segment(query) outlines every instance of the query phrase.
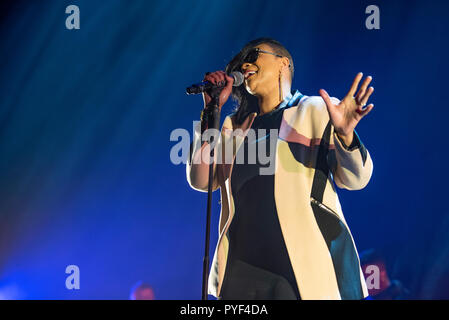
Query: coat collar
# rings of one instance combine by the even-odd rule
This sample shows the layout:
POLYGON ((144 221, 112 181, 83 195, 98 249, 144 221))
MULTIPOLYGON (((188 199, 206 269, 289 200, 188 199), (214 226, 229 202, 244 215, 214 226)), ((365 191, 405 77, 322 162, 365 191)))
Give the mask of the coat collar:
MULTIPOLYGON (((278 109, 283 108, 290 107, 295 105, 299 103, 302 98, 305 97, 299 90, 296 90, 294 94, 293 95, 290 91, 289 93, 283 100, 280 104, 278 108, 278 109)), ((252 115, 252 119, 253 118, 258 115, 257 114, 255 111, 252 115)))
POLYGON ((301 100, 304 95, 297 90, 296 90, 294 94, 289 93, 280 104, 279 108, 290 107, 296 104, 301 100))
POLYGON ((280 104, 278 108, 280 109, 281 108, 289 107, 293 106, 299 102, 304 96, 303 94, 298 91, 297 89, 293 95, 290 91, 289 93, 283 100, 280 104))

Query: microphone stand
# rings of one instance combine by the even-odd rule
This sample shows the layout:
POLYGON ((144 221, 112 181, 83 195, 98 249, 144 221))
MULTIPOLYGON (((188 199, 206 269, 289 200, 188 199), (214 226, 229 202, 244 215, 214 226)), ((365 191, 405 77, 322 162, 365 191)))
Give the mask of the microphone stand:
MULTIPOLYGON (((208 300, 208 284, 209 262, 210 234, 211 206, 212 197, 213 177, 214 155, 214 150, 217 145, 216 143, 214 147, 210 149, 210 154, 209 175, 207 203, 206 224, 205 251, 204 250, 203 267, 202 292, 202 300, 208 300)), ((207 116, 208 129, 219 129, 220 117, 219 100, 219 96, 221 92, 222 88, 215 87, 207 91, 211 98, 211 101, 207 104, 206 108, 208 109, 207 116)), ((210 140, 210 145, 214 140, 214 135, 211 135, 210 140)))

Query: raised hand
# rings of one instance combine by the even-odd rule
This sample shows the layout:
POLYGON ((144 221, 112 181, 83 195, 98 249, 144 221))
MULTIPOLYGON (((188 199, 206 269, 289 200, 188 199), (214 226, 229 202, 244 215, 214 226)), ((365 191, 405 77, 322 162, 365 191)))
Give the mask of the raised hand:
POLYGON ((373 104, 366 105, 370 96, 373 92, 375 88, 371 87, 367 88, 372 79, 371 76, 366 77, 354 98, 354 96, 360 81, 364 74, 360 72, 356 76, 347 95, 343 98, 337 106, 331 100, 328 94, 324 89, 320 89, 319 92, 326 104, 329 115, 336 132, 346 145, 350 145, 352 141, 354 128, 357 126, 358 122, 372 110, 374 106, 373 104))

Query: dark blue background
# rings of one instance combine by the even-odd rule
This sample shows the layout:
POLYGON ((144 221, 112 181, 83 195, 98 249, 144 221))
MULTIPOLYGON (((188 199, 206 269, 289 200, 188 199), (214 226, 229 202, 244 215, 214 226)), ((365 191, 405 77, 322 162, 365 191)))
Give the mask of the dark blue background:
MULTIPOLYGON (((184 1, 56 1, 1 1, 0 37, 0 298, 31 299, 126 299, 132 286, 139 280, 151 283, 158 299, 200 299, 206 194, 191 190, 185 178, 185 166, 170 163, 170 132, 177 127, 192 131, 192 120, 198 120, 202 105, 201 96, 185 96, 185 86, 201 81, 205 72, 222 69, 247 41, 263 36, 273 37, 283 43, 292 54, 296 69, 293 87, 308 95, 316 95, 322 87, 332 96, 343 98, 358 71, 372 76, 374 110, 358 124, 357 131, 373 157, 374 171, 370 184, 361 191, 339 191, 342 206, 360 252, 369 248, 383 249, 392 277, 402 280, 416 298, 449 297, 449 292, 438 293, 437 285, 447 278, 449 266, 447 191, 447 103, 449 6, 447 1, 214 1, 206 0, 184 1), (65 267, 71 264, 79 265, 81 274, 81 290, 65 289, 65 267), (81 30, 67 30, 65 7, 71 4, 79 5, 81 15, 81 30), (370 3, 380 7, 380 30, 367 30, 365 9, 370 3)), ((211 255, 217 239, 219 204, 214 193, 211 255)), ((233 109, 232 102, 224 106, 222 118, 233 109)))

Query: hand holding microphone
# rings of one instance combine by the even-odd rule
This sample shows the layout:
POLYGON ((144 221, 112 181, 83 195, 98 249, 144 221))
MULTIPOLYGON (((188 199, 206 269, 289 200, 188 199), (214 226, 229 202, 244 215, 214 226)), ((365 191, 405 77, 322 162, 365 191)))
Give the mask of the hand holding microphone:
POLYGON ((232 86, 238 86, 242 84, 244 80, 243 74, 237 71, 233 72, 228 76, 224 71, 220 71, 210 72, 206 73, 202 83, 197 84, 190 87, 186 89, 187 94, 192 94, 203 93, 204 108, 211 101, 211 97, 207 91, 214 88, 223 88, 220 93, 219 100, 219 110, 223 106, 228 99, 232 91, 232 86))

